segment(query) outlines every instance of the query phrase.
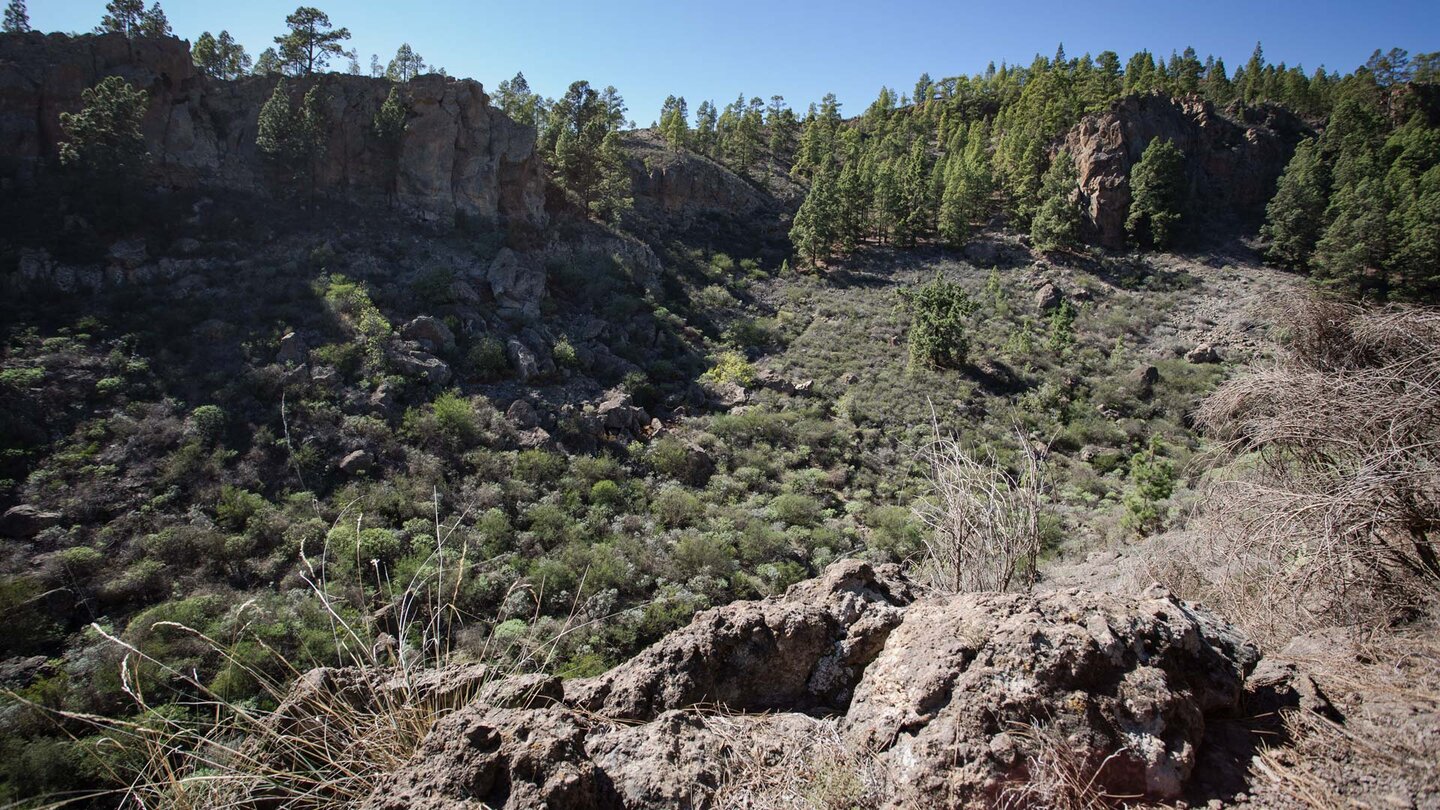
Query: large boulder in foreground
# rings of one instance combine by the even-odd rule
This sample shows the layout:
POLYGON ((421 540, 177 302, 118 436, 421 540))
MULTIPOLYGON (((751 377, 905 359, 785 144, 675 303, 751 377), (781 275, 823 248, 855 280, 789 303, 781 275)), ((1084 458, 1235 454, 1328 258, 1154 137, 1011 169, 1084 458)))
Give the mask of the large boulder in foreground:
POLYGON ((1163 594, 1137 600, 1071 590, 1040 595, 965 594, 912 606, 878 658, 868 667, 843 724, 851 745, 879 756, 890 778, 896 807, 916 806, 938 796, 955 797, 961 804, 995 802, 1029 776, 1027 757, 1041 740, 1064 747, 1077 770, 1111 795, 1161 800, 1179 798, 1195 766, 1208 714, 1231 712, 1239 707, 1245 678, 1260 658, 1255 648, 1211 614, 1163 594))
MULTIPOLYGON (((437 722, 410 759, 382 777, 365 810, 477 808, 706 808, 742 805, 776 787, 847 774, 845 802, 864 806, 935 807, 1047 806, 1035 787, 1056 760, 1100 791, 1148 803, 1187 797, 1210 721, 1235 715, 1259 655, 1237 632, 1205 610, 1158 591, 1132 598, 1070 590, 1041 594, 970 594, 920 600, 897 568, 846 560, 779 596, 710 610, 632 660, 596 678, 564 684, 533 676, 484 688, 437 722)), ((474 669, 455 671, 456 681, 475 681, 474 669)))

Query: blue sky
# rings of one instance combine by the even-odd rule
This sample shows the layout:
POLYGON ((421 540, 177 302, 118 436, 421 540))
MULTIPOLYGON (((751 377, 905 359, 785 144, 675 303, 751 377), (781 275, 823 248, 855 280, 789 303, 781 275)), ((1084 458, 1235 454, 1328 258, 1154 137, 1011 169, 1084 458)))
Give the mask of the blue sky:
MULTIPOLYGON (((1052 54, 1061 41, 1071 56, 1112 48, 1124 58, 1142 48, 1167 55, 1188 45, 1223 58, 1231 70, 1246 60, 1258 39, 1270 60, 1348 70, 1362 63, 1375 48, 1403 47, 1413 53, 1440 50, 1440 2, 1415 0, 1353 2, 1272 0, 1184 2, 1113 0, 987 0, 833 0, 829 2, 653 0, 545 0, 481 2, 458 0, 363 2, 356 0, 308 0, 328 13, 336 25, 349 27, 364 66, 375 52, 386 62, 403 40, 453 75, 479 78, 488 89, 522 69, 536 91, 554 97, 576 78, 616 86, 628 102, 631 117, 644 127, 657 117, 661 101, 670 93, 686 96, 692 109, 706 97, 723 105, 743 92, 747 96, 782 94, 798 111, 827 92, 837 92, 847 113, 859 114, 884 84, 909 92, 922 70, 935 77, 980 72, 990 60, 1027 64, 1036 53, 1052 54)), ((202 31, 228 29, 254 56, 284 30, 283 18, 299 4, 296 0, 248 0, 240 4, 210 0, 161 0, 178 36, 192 40, 202 31)), ((40 30, 89 31, 103 14, 104 0, 29 0, 32 25, 40 30)))

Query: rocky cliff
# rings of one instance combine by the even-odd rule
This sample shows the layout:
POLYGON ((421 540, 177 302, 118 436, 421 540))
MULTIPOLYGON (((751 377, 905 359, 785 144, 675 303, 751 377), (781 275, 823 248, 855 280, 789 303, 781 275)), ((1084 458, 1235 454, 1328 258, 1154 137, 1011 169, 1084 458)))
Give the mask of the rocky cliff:
POLYGON ((1189 204, 1186 214, 1192 224, 1229 220, 1252 221, 1258 218, 1274 192, 1276 182, 1299 140, 1308 132, 1303 122, 1283 109, 1269 106, 1239 110, 1234 118, 1220 113, 1209 103, 1196 98, 1176 98, 1157 94, 1124 98, 1107 111, 1085 118, 1068 133, 1062 145, 1075 159, 1084 214, 1084 239, 1111 248, 1123 247, 1126 241, 1125 224, 1131 200, 1129 173, 1153 138, 1171 139, 1185 153, 1189 204))
MULTIPOLYGON (((172 38, 128 38, 118 35, 0 34, 0 177, 24 184, 56 155, 62 138, 59 113, 80 109, 82 90, 113 74, 150 93, 150 105, 142 127, 154 159, 154 179, 173 187, 218 187, 251 191, 268 189, 255 141, 259 110, 275 89, 275 77, 253 77, 231 82, 213 80, 196 72, 186 42, 172 38)), ((409 120, 395 156, 373 135, 373 117, 392 86, 388 81, 329 73, 287 83, 296 101, 312 86, 320 86, 327 122, 325 155, 314 176, 321 193, 362 202, 390 201, 426 218, 448 221, 459 215, 536 230, 545 224, 543 175, 533 129, 517 124, 491 105, 480 83, 427 74, 401 86, 409 120)))
MULTIPOLYGON (((695 808, 753 806, 755 798, 775 799, 788 781, 822 806, 916 807, 1054 806, 1066 789, 1150 802, 1228 796, 1217 783, 1246 752, 1222 732, 1253 700, 1246 681, 1260 657, 1254 648, 1215 615, 1156 590, 1132 599, 1073 590, 1036 595, 978 594, 921 598, 897 568, 846 560, 781 596, 709 610, 638 657, 597 678, 566 682, 535 675, 499 679, 472 664, 430 676, 456 708, 432 729, 409 762, 382 776, 366 810, 493 808, 695 808), (845 782, 823 784, 825 768, 845 782)), ((356 685, 387 675, 359 670, 325 670, 307 675, 277 715, 287 728, 303 726, 338 694, 375 692, 356 685)))

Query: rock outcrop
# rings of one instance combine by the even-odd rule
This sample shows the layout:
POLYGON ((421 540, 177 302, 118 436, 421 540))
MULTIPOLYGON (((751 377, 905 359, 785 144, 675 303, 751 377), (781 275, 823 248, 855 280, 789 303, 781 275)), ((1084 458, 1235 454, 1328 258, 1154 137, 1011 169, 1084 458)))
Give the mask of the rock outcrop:
POLYGON ((1129 172, 1153 138, 1171 139, 1185 155, 1189 204, 1186 214, 1193 220, 1201 216, 1251 220, 1261 215, 1265 204, 1273 195, 1276 181, 1307 128, 1293 115, 1276 107, 1249 108, 1237 113, 1238 119, 1225 116, 1204 100, 1156 94, 1123 98, 1109 110, 1085 118, 1068 133, 1062 145, 1075 159, 1081 197, 1085 239, 1111 248, 1126 244, 1125 223, 1131 200, 1129 172))
MULTIPOLYGON (((25 183, 56 153, 63 136, 59 115, 81 108, 81 91, 114 74, 150 94, 150 104, 142 128, 153 158, 155 179, 175 187, 207 186, 243 190, 266 189, 265 171, 255 146, 258 112, 275 88, 275 77, 249 77, 236 81, 216 81, 195 71, 187 43, 178 39, 29 33, 0 35, 0 174, 25 183)), ((448 222, 459 216, 503 222, 516 229, 537 230, 545 226, 544 185, 533 129, 516 123, 494 108, 478 82, 426 74, 400 86, 408 123, 395 152, 374 134, 373 118, 391 88, 390 82, 357 76, 329 74, 286 81, 296 102, 312 87, 319 86, 327 125, 325 155, 315 173, 316 188, 330 195, 366 202, 393 202, 425 218, 448 222)))
MULTIPOLYGON (((1057 755, 1096 791, 1145 802, 1184 798, 1207 739, 1207 723, 1237 714, 1259 656, 1255 649, 1216 616, 1157 589, 1135 599, 1073 590, 1038 594, 970 594, 920 600, 898 568, 846 560, 779 596, 707 611, 639 656, 596 678, 566 683, 536 676, 501 681, 475 666, 434 674, 417 693, 432 694, 449 680, 461 685, 449 694, 473 696, 436 724, 408 762, 382 777, 365 810, 480 808, 712 808, 743 803, 742 792, 764 786, 764 768, 783 769, 817 755, 857 772, 891 808, 1037 806, 1030 791, 1057 755), (736 789, 736 773, 755 779, 762 781, 736 789)), ((330 671, 303 679, 278 716, 298 730, 318 688, 350 689, 359 674, 330 671)))

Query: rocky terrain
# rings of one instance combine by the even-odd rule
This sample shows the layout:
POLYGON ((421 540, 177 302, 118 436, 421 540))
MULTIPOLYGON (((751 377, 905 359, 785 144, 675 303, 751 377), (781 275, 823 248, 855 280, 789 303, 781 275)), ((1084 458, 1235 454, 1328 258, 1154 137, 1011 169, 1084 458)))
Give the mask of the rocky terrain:
MULTIPOLYGON (((1322 627, 1294 639, 1242 633, 1258 623, 1202 604, 1192 579, 1225 573, 1224 550, 1202 560, 1198 522, 1213 447, 1193 419, 1201 400, 1244 364, 1268 360, 1304 280, 1263 264, 1252 235, 1286 162, 1313 124, 1275 104, 1222 108, 1194 96, 1124 95, 1046 146, 1074 156, 1084 248, 1042 252, 995 213, 958 247, 869 233, 848 255, 803 269, 788 235, 811 181, 782 153, 739 167, 640 130, 619 137, 632 206, 604 222, 563 186, 535 130, 510 120, 477 82, 427 74, 400 85, 407 126, 392 149, 373 126, 392 82, 336 73, 284 80, 292 101, 321 89, 324 153, 303 189, 278 184, 256 147, 257 119, 278 79, 211 80, 196 71, 186 43, 172 38, 0 34, 0 189, 17 215, 0 234, 0 606, 15 628, 0 648, 0 801, 115 784, 108 734, 156 725, 177 735, 161 753, 124 789, 148 803, 203 789, 195 804, 457 808, 1293 806, 1294 799, 1435 807, 1438 654, 1423 610, 1393 639, 1322 627), (1046 510, 1034 527, 1044 560, 1034 592, 942 595, 925 586, 926 534, 911 509, 932 492, 918 449, 942 432, 1006 465, 1029 445, 1044 448, 1046 510), (54 182, 62 113, 79 109, 83 90, 114 74, 147 92, 145 219, 115 230, 84 221, 54 182), (1131 171, 1157 137, 1181 147, 1192 249, 1164 254, 1126 248, 1131 171), (958 289, 964 359, 945 368, 914 363, 915 291, 944 281, 958 289)), ((900 120, 839 122, 859 142, 900 120)))
MULTIPOLYGON (((1132 801, 1228 799, 1244 785, 1235 781, 1263 729, 1246 725, 1260 707, 1300 706, 1301 696, 1289 678, 1254 679, 1259 653, 1241 635, 1203 608, 1154 589, 1136 598, 1057 590, 1037 596, 969 594, 926 598, 893 566, 876 567, 858 561, 835 563, 819 578, 792 586, 784 595, 701 612, 690 625, 601 677, 563 682, 534 676, 497 680, 480 669, 452 671, 442 682, 477 695, 434 726, 411 760, 382 781, 363 807, 388 808, 575 808, 735 807, 744 745, 773 751, 774 766, 787 746, 804 746, 817 725, 834 727, 841 750, 828 753, 863 770, 871 785, 839 788, 829 807, 865 798, 842 790, 878 791, 887 807, 1046 805, 1035 783, 1061 777, 1043 768, 1072 768, 1069 776, 1094 782, 1104 793, 1132 801)), ((278 712, 285 722, 301 722, 306 706, 321 706, 365 672, 312 673, 278 712)))

